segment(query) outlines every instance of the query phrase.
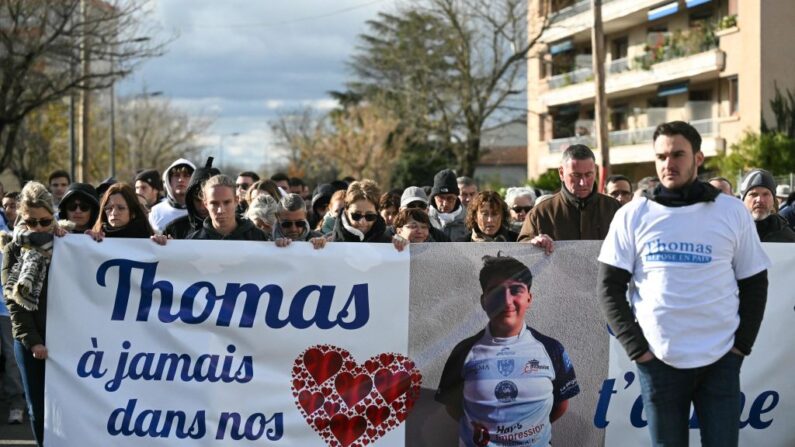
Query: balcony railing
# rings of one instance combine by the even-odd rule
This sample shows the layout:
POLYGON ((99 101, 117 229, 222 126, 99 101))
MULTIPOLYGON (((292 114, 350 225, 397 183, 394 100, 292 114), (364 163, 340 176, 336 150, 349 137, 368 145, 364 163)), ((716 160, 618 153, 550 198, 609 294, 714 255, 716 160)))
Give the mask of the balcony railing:
MULTIPOLYGON (((610 147, 628 146, 647 143, 651 143, 655 127, 642 128, 610 132, 608 138, 610 147)), ((575 137, 554 139, 548 142, 549 153, 558 153, 562 152, 571 145, 576 144, 583 144, 591 147, 595 147, 595 136, 589 135, 575 137)), ((715 134, 717 129, 717 120, 713 118, 690 121, 690 124, 703 136, 711 136, 715 134)))
MULTIPOLYGON (((591 0, 581 0, 570 6, 563 8, 556 12, 552 12, 550 19, 550 23, 555 23, 591 10, 591 0)), ((602 4, 608 3, 614 0, 603 0, 602 4)))

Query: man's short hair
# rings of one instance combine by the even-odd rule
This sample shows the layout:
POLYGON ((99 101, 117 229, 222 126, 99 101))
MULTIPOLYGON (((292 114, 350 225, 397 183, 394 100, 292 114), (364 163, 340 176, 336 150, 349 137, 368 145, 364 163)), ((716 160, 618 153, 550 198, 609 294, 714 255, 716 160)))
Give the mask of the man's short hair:
POLYGON ((651 184, 652 182, 659 183, 659 179, 657 177, 653 176, 649 176, 642 178, 638 183, 636 189, 636 191, 643 190, 641 191, 646 191, 651 188, 651 184))
POLYGON ((394 194, 390 192, 387 192, 382 194, 379 200, 379 204, 378 208, 381 210, 385 210, 390 208, 394 208, 399 209, 401 202, 401 196, 394 194))
POLYGON ((71 183, 71 178, 68 172, 64 170, 56 170, 52 172, 51 172, 48 178, 48 185, 54 180, 52 179, 65 177, 67 179, 67 183, 71 183))
POLYGON ((250 171, 245 171, 238 174, 238 177, 249 177, 255 182, 260 180, 260 179, 259 175, 254 172, 250 171))
POLYGON ((582 144, 575 144, 571 145, 563 152, 561 160, 561 165, 566 164, 570 160, 585 160, 590 159, 596 161, 595 155, 591 149, 587 146, 582 144))
POLYGON ((482 259, 484 263, 479 275, 479 282, 484 293, 488 292, 487 287, 494 284, 494 278, 502 280, 500 282, 510 279, 526 284, 528 290, 530 290, 533 278, 529 268, 523 263, 512 257, 502 255, 498 252, 497 256, 484 256, 482 259))
POLYGON ((300 178, 296 177, 293 177, 289 179, 288 183, 290 187, 292 187, 301 186, 301 187, 305 186, 305 182, 300 178))
POLYGON ((13 191, 15 192, 8 192, 4 194, 2 198, 7 198, 15 200, 18 200, 19 196, 19 192, 13 191))
POLYGON ((618 182, 619 181, 626 181, 629 185, 630 190, 632 190, 632 183, 630 179, 624 175, 616 174, 617 175, 612 175, 607 178, 605 184, 614 183, 618 182))
POLYGON ((289 183, 289 178, 286 174, 281 172, 277 172, 270 177, 270 180, 275 181, 273 182, 285 181, 289 183))
POLYGON ((466 176, 461 176, 456 179, 456 180, 459 187, 464 186, 476 186, 475 180, 470 177, 466 176))
POLYGON ((718 176, 710 178, 707 182, 707 183, 711 183, 713 181, 718 181, 725 182, 729 185, 731 190, 734 191, 734 186, 732 182, 726 178, 719 176, 718 176))
POLYGON ((699 133, 693 126, 686 122, 682 121, 672 121, 658 125, 653 134, 653 143, 660 135, 671 136, 680 135, 686 139, 691 145, 694 154, 700 151, 702 139, 699 133))
POLYGON ((305 202, 301 196, 294 193, 290 193, 281 198, 279 202, 279 212, 292 212, 297 211, 306 210, 306 206, 305 202))

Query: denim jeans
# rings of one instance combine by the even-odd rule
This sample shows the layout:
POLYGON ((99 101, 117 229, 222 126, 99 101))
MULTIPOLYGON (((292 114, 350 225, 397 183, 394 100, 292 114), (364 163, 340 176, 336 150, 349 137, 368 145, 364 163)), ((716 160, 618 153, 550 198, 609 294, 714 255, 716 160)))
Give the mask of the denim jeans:
POLYGON ((42 447, 43 443, 44 423, 44 395, 45 373, 45 361, 34 358, 30 349, 27 348, 16 339, 14 345, 15 353, 20 372, 28 407, 29 418, 37 445, 42 447))
POLYGON ((14 339, 12 333, 10 318, 7 316, 0 316, 0 350, 4 356, 2 379, 2 389, 9 402, 9 410, 25 409, 25 396, 14 352, 14 339))
POLYGON ((653 446, 688 446, 690 409, 692 401, 699 424, 702 446, 732 447, 738 445, 739 425, 741 408, 739 375, 743 357, 739 355, 729 352, 713 364, 701 367, 688 369, 678 369, 668 365, 656 358, 648 362, 637 364, 643 401, 653 446))

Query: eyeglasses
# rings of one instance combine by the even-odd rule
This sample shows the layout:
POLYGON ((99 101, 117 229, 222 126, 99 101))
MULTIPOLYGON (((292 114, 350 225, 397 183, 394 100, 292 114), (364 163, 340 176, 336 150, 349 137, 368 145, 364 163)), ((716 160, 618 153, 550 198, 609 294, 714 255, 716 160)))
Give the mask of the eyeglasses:
POLYGON ((285 221, 280 221, 280 224, 281 228, 286 229, 293 227, 296 227, 302 229, 306 227, 307 223, 305 220, 295 220, 297 221, 283 220, 285 221))
POLYGON ((427 204, 421 201, 415 201, 410 203, 405 207, 408 209, 421 209, 423 210, 427 209, 427 204))
POLYGON ((44 218, 40 219, 30 218, 24 220, 25 225, 29 228, 34 228, 38 226, 45 227, 49 227, 53 222, 53 218, 44 218))
POLYGON ((377 218, 378 215, 375 213, 367 213, 353 212, 355 213, 350 213, 349 216, 350 217, 352 221, 359 221, 363 218, 368 222, 374 222, 377 218))
POLYGON ((526 213, 532 210, 533 206, 515 206, 511 208, 514 212, 518 214, 523 212, 526 213))
POLYGON ((122 205, 109 205, 111 206, 106 206, 103 211, 107 214, 109 214, 115 210, 116 211, 120 213, 123 212, 127 211, 128 209, 126 206, 122 205))
POLYGON ((244 190, 244 191, 248 189, 250 185, 251 184, 245 183, 237 183, 235 186, 240 189, 244 190))
POLYGON ((427 231, 429 229, 428 225, 424 224, 420 224, 413 222, 412 223, 404 224, 402 228, 410 230, 423 230, 427 231))
POLYGON ((78 201, 74 201, 70 203, 65 207, 67 211, 72 212, 76 211, 78 208, 83 212, 87 212, 91 210, 91 206, 89 204, 85 204, 78 201))

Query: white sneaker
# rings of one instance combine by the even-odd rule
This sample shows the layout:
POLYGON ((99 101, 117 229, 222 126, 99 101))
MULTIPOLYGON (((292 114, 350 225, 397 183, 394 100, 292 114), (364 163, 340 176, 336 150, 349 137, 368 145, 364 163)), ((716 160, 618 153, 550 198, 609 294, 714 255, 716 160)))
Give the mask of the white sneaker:
POLYGON ((17 424, 23 424, 24 414, 22 409, 13 409, 9 411, 8 422, 8 424, 16 425, 17 424))

